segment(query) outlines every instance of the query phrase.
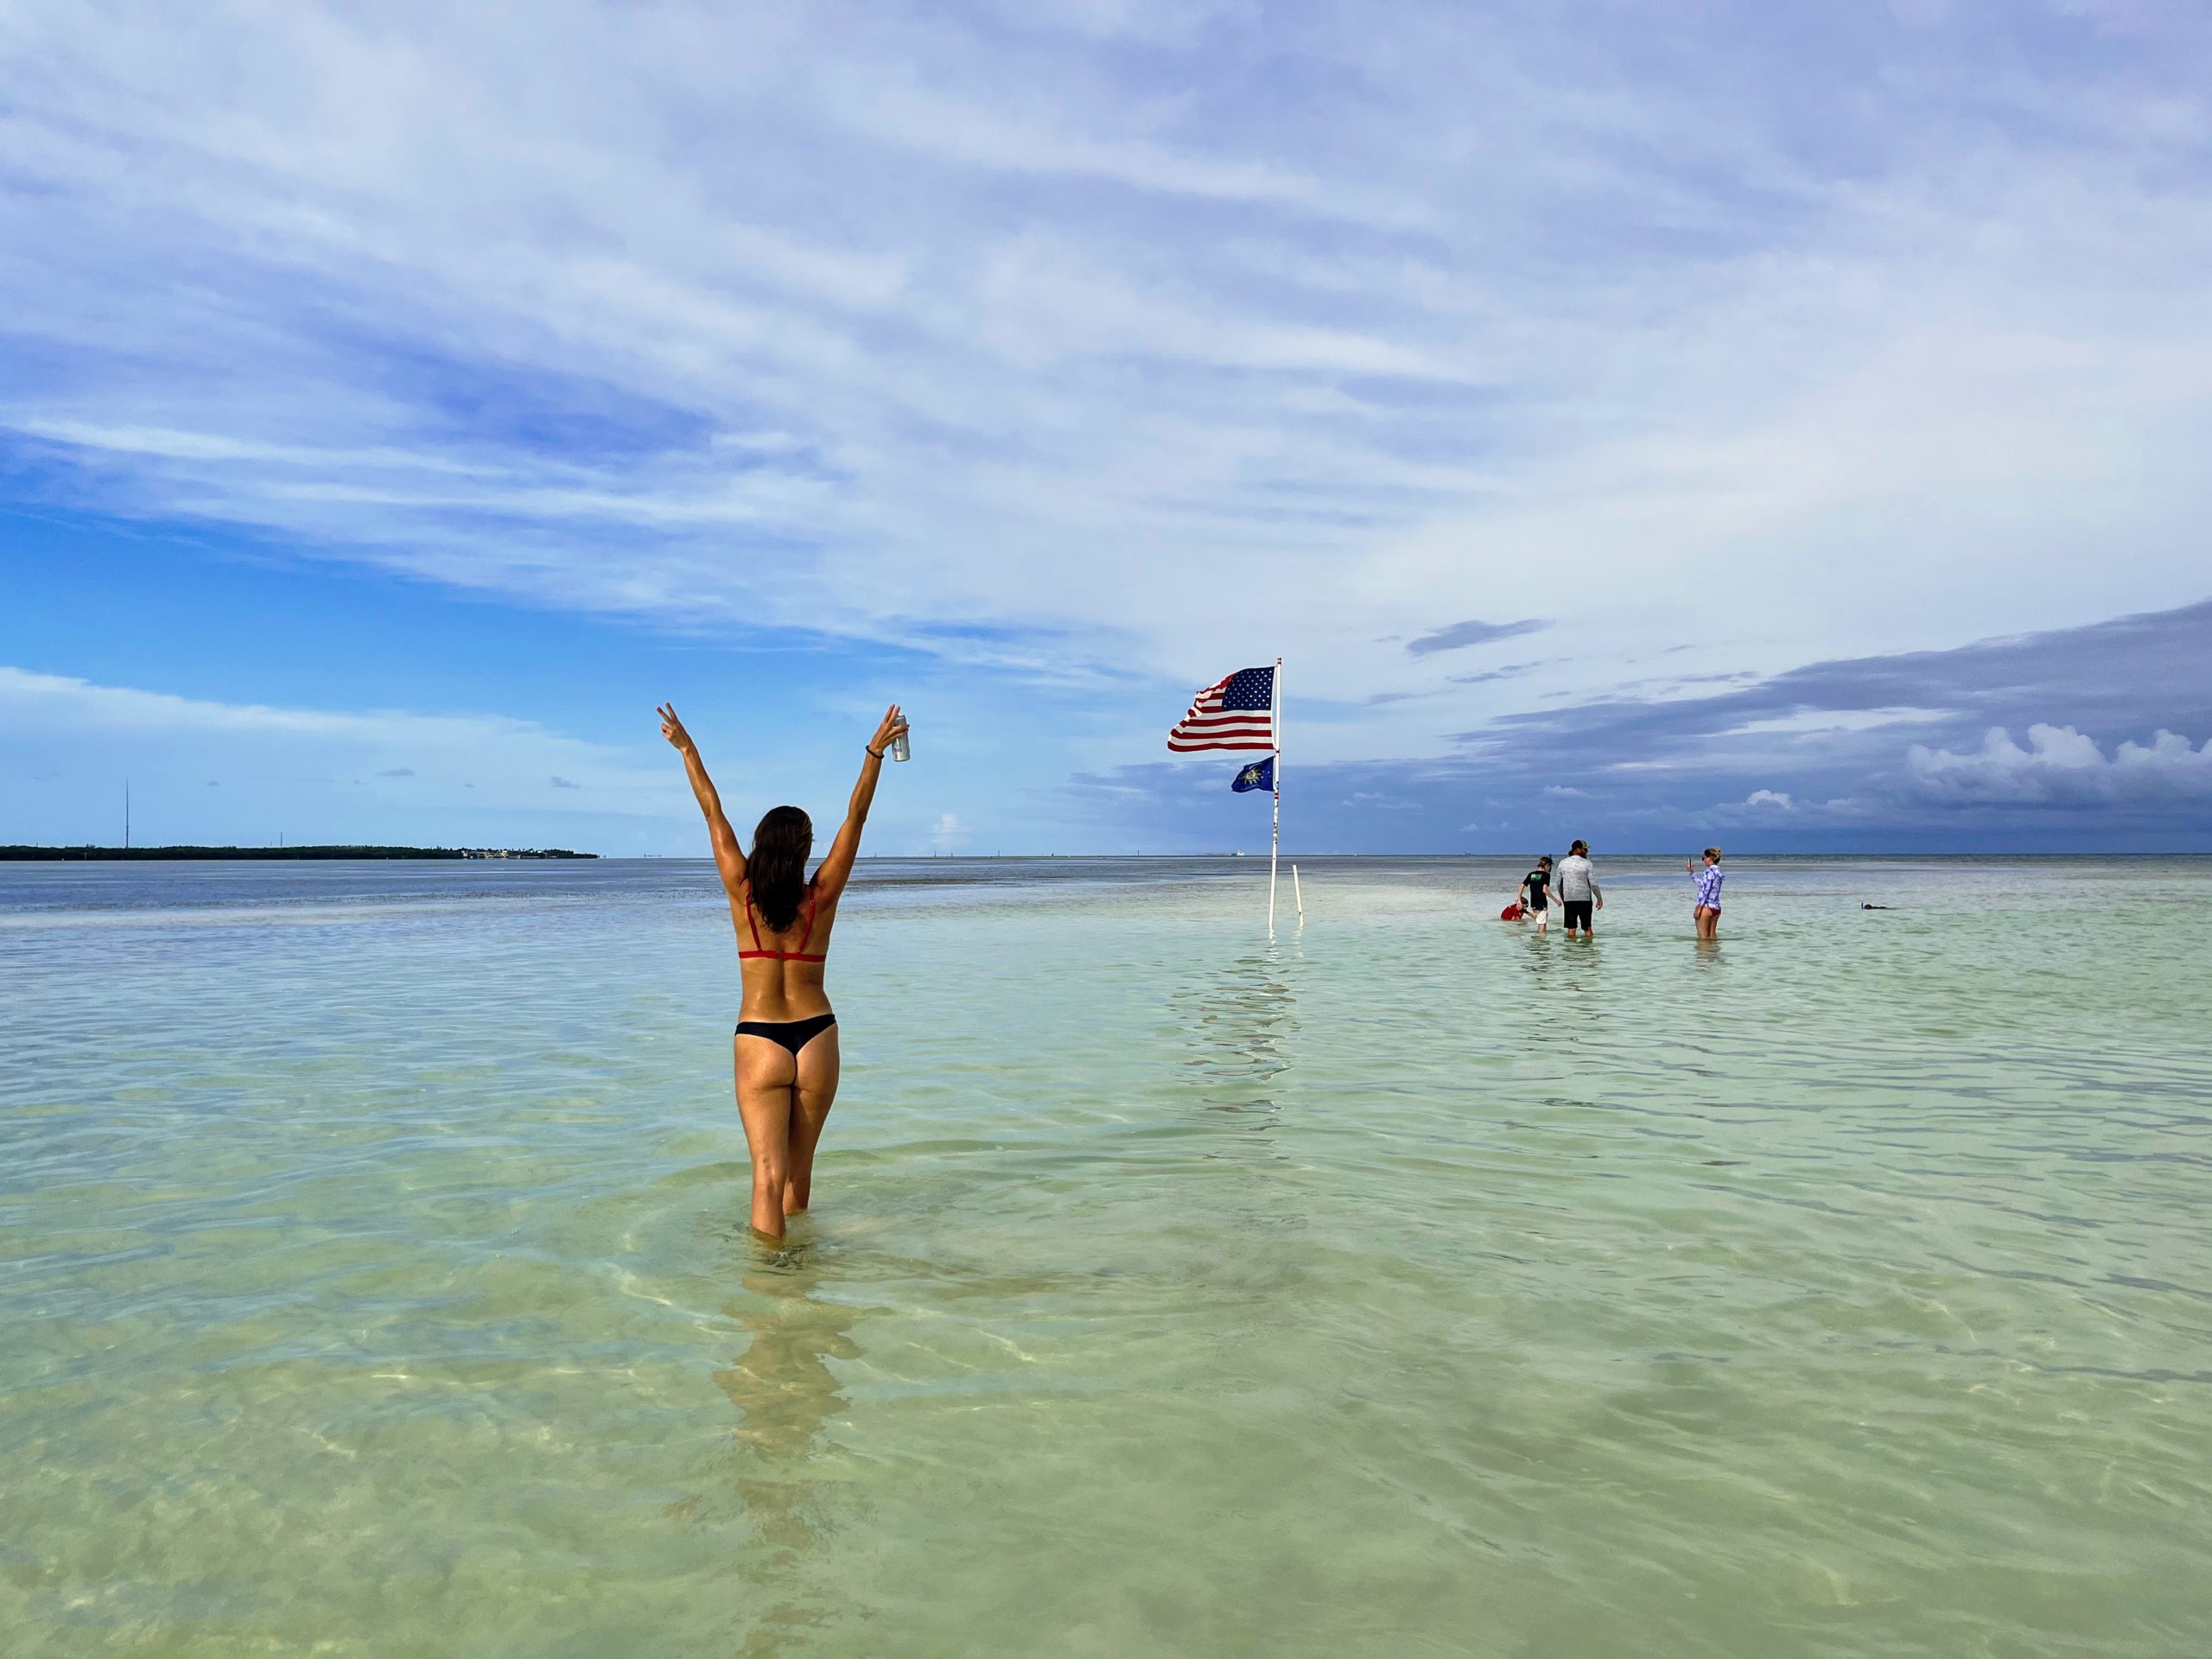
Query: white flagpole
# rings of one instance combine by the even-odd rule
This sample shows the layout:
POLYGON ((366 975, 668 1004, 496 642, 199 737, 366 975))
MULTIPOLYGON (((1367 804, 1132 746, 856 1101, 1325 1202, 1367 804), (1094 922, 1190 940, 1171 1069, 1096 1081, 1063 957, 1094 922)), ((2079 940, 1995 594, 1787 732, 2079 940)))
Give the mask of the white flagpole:
POLYGON ((1272 938, 1274 918, 1277 863, 1279 848, 1281 782, 1282 768, 1281 745, 1281 695, 1282 658, 1278 657, 1274 677, 1271 716, 1274 749, 1273 759, 1274 789, 1272 814, 1268 928, 1272 938))

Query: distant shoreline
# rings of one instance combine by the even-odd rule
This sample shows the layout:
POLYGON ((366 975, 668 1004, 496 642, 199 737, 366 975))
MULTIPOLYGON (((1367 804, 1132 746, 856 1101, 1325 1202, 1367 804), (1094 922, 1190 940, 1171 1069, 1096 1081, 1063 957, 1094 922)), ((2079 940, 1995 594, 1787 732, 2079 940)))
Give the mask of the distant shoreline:
POLYGON ((559 849, 472 849, 348 845, 256 847, 175 846, 137 848, 0 845, 0 861, 176 861, 309 860, 385 860, 412 861, 597 859, 598 854, 559 849))

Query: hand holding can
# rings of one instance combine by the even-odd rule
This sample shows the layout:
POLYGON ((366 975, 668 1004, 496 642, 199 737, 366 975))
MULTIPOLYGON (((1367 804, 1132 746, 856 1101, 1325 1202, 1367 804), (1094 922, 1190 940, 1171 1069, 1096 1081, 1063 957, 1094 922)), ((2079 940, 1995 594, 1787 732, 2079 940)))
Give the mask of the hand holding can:
POLYGON ((908 724, 899 705, 894 703, 887 709, 868 747, 870 753, 880 758, 887 752, 894 760, 903 761, 910 758, 911 751, 908 737, 908 724))

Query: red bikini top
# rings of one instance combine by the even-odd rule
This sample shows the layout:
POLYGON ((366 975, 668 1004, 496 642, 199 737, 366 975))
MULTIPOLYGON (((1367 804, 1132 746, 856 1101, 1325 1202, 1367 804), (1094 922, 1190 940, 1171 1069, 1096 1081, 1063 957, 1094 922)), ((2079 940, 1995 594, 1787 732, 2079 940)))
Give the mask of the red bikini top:
POLYGON ((761 943, 756 912, 748 892, 746 901, 747 917, 754 947, 751 950, 741 949, 738 954, 741 960, 759 959, 822 963, 826 961, 826 953, 808 953, 804 947, 810 943, 819 893, 810 884, 806 916, 806 925, 799 950, 792 951, 765 948, 761 943))

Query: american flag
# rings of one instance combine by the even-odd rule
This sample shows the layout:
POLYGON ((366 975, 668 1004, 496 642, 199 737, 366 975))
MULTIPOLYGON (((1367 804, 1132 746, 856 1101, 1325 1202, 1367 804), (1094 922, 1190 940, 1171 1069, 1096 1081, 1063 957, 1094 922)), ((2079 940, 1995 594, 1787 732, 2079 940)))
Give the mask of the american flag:
POLYGON ((1272 710, 1275 669, 1271 666, 1241 670, 1199 692, 1186 715, 1170 732, 1166 744, 1171 752, 1180 753, 1204 750, 1274 750, 1274 745, 1272 710))

